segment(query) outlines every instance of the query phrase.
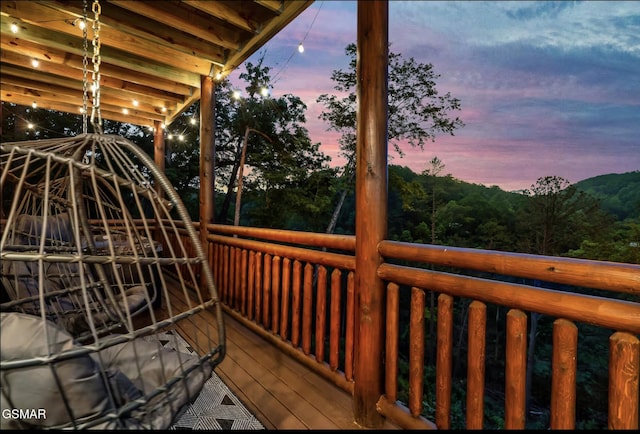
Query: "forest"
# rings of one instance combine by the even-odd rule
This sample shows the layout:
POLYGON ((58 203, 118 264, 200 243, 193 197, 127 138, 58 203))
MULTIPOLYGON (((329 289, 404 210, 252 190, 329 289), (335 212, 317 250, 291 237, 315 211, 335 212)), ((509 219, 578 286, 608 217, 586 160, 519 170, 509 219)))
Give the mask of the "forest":
MULTIPOLYGON (((466 182, 446 173, 446 162, 434 155, 420 174, 403 165, 388 165, 388 238, 399 241, 640 264, 640 171, 602 175, 574 183, 553 174, 532 181, 530 188, 513 192, 466 182)), ((305 104, 295 95, 267 97, 271 88, 269 66, 247 62, 240 79, 247 85, 241 95, 228 80, 216 84, 216 170, 215 215, 217 223, 324 233, 355 234, 354 160, 355 152, 355 46, 351 45, 344 50, 351 59, 350 69, 333 73, 337 95, 321 95, 317 100, 326 108, 321 117, 334 130, 341 133, 340 149, 347 162, 343 167, 330 166, 330 160, 309 137, 305 125, 305 104)), ((460 100, 448 94, 438 95, 435 84, 438 77, 431 64, 421 64, 390 52, 389 143, 401 156, 400 141, 423 150, 441 134, 452 134, 465 123, 454 114, 460 109, 460 100)), ((199 107, 197 102, 181 115, 166 133, 165 171, 195 221, 198 217, 199 196, 199 164, 198 127, 192 125, 198 119, 199 107)), ((606 427, 606 368, 606 330, 591 330, 586 326, 580 346, 578 428, 606 427)), ((82 131, 82 116, 2 103, 2 142, 73 136, 82 131)), ((153 155, 153 132, 145 127, 104 120, 103 132, 123 136, 153 155)), ((499 341, 504 329, 504 311, 493 305, 494 333, 488 337, 487 351, 499 365, 503 349, 499 341)), ((539 415, 527 423, 530 428, 542 428, 548 415, 548 390, 537 390, 533 395, 529 412, 539 415)), ((489 397, 487 416, 489 428, 501 428, 500 420, 490 408, 499 405, 501 378, 488 376, 489 397)), ((535 349, 533 381, 550 377, 549 346, 540 345, 535 349)), ((425 384, 433 384, 435 348, 432 344, 425 357, 426 375, 425 384)), ((552 318, 535 318, 537 332, 541 337, 550 335, 552 318)), ((461 379, 466 356, 461 345, 454 371, 461 379)), ((464 411, 456 408, 453 427, 463 427, 464 411)), ((427 327, 434 327, 437 311, 425 311, 427 327)), ((458 335, 464 332, 465 304, 459 312, 458 335)), ((585 288, 554 288, 589 293, 585 288)), ((455 391, 462 393, 464 386, 462 378, 455 391)), ((526 283, 546 287, 543 281, 526 283)), ((433 402, 427 390, 424 402, 433 402)))

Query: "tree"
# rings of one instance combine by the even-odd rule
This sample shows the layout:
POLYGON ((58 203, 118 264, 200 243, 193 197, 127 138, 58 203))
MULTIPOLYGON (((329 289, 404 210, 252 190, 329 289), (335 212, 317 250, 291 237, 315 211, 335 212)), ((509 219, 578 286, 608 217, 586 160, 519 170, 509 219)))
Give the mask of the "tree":
MULTIPOLYGON (((246 83, 244 95, 240 98, 234 98, 235 89, 227 84, 220 86, 221 94, 216 100, 216 110, 219 101, 224 103, 216 118, 217 165, 221 167, 222 181, 226 182, 226 195, 218 216, 218 221, 225 222, 230 208, 231 200, 238 175, 245 162, 248 168, 241 184, 254 192, 249 198, 262 204, 258 207, 250 206, 250 214, 264 226, 273 227, 278 226, 274 217, 287 209, 306 206, 306 198, 301 196, 292 201, 290 192, 288 202, 273 201, 274 197, 284 195, 281 191, 291 187, 295 193, 317 171, 329 170, 328 165, 329 157, 320 152, 319 143, 313 144, 304 125, 306 106, 299 97, 289 94, 276 98, 269 96, 271 88, 270 68, 263 65, 263 57, 255 64, 246 62, 246 70, 238 77, 246 83)), ((278 216, 277 221, 283 224, 283 219, 278 216)))
MULTIPOLYGON (((579 190, 567 180, 558 176, 546 176, 538 179, 536 183, 523 193, 529 198, 524 208, 524 215, 521 220, 528 229, 530 253, 545 255, 559 255, 580 246, 582 240, 597 232, 598 228, 606 226, 607 219, 601 211, 598 200, 586 193, 579 190)), ((532 377, 535 367, 535 353, 538 323, 541 315, 533 311, 530 318, 527 372, 527 390, 526 394, 527 410, 530 406, 532 377)), ((533 282, 538 286, 542 282, 533 282)))
MULTIPOLYGON (((465 125, 458 117, 450 118, 449 113, 460 109, 460 101, 447 93, 442 96, 438 94, 435 81, 439 76, 433 71, 433 65, 416 62, 414 58, 404 59, 402 55, 389 51, 388 106, 388 140, 401 158, 404 154, 400 146, 403 141, 422 150, 427 140, 434 141, 437 134, 446 133, 453 135, 455 129, 465 125)), ((347 160, 341 175, 344 187, 340 195, 336 209, 327 229, 328 233, 333 232, 337 218, 348 190, 353 183, 356 142, 356 59, 357 49, 355 44, 351 43, 345 49, 345 53, 350 59, 348 71, 334 70, 331 77, 336 84, 333 89, 346 95, 342 97, 325 94, 319 96, 317 101, 326 107, 319 117, 329 123, 329 129, 342 133, 339 140, 341 156, 347 160)))
MULTIPOLYGON (((437 177, 441 173, 445 166, 443 162, 436 156, 430 160, 429 165, 423 172, 423 175, 428 176, 437 177)), ((431 228, 431 243, 434 244, 436 243, 436 185, 435 179, 434 180, 432 188, 432 193, 431 228)))
POLYGON ((595 235, 610 224, 610 219, 601 211, 598 200, 589 194, 579 190, 567 180, 558 176, 547 176, 539 178, 532 188, 522 191, 528 198, 523 209, 520 228, 523 250, 527 253, 558 256, 571 250, 579 247, 583 240, 595 235))

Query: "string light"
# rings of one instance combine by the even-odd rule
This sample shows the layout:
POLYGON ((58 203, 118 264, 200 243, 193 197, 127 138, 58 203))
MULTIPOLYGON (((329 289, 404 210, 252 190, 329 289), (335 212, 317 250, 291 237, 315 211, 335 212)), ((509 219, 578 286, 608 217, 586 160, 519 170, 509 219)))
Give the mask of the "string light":
POLYGON ((122 110, 123 114, 127 115, 128 113, 129 115, 129 112, 127 108, 123 108, 122 110))
MULTIPOLYGON (((299 53, 304 53, 304 46, 303 44, 310 32, 323 5, 323 2, 320 2, 320 6, 319 6, 313 19, 304 37, 297 47, 299 53)), ((296 52, 292 52, 288 59, 286 61, 281 69, 273 76, 272 83, 276 83, 278 77, 286 68, 291 59, 296 52)))
POLYGON ((138 101, 134 99, 132 102, 133 106, 137 107, 139 104, 139 102, 138 101))
POLYGON ((261 94, 263 97, 267 97, 269 95, 269 91, 266 87, 262 87, 261 90, 261 94))
POLYGON ((39 61, 36 59, 32 59, 31 63, 34 68, 38 68, 39 64, 39 61))
POLYGON ((37 108, 37 103, 34 101, 32 104, 32 108, 35 108, 33 109, 37 108))
POLYGON ((190 123, 193 125, 195 125, 197 121, 196 120, 195 118, 191 118, 190 123))
POLYGON ((15 22, 11 24, 10 28, 12 33, 18 33, 19 29, 18 25, 15 22))
POLYGON ((241 92, 239 90, 235 90, 233 93, 233 98, 237 100, 240 99, 241 95, 241 92))
POLYGON ((30 122, 27 124, 27 128, 30 129, 34 129, 34 124, 30 122))

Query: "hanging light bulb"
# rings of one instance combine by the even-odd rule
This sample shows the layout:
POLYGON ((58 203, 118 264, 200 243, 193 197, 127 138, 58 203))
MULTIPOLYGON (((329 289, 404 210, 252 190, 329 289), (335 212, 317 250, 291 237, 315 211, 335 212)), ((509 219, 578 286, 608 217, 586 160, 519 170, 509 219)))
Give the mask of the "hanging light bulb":
POLYGON ((18 26, 15 22, 11 24, 10 28, 12 33, 16 34, 19 30, 19 28, 18 26))
POLYGON ((31 63, 34 68, 37 68, 39 65, 39 60, 35 59, 32 59, 31 63))
POLYGON ((137 107, 139 104, 139 102, 138 101, 134 99, 132 102, 133 106, 137 107))
POLYGON ((240 99, 241 95, 241 92, 239 90, 235 90, 233 93, 233 98, 237 100, 240 99))
POLYGON ((266 87, 262 87, 261 90, 261 94, 263 97, 267 97, 269 93, 268 89, 266 87))
POLYGON ((122 110, 123 114, 127 115, 129 112, 127 108, 123 108, 122 110))
POLYGON ((34 124, 30 122, 27 124, 27 128, 30 129, 34 129, 34 124))
POLYGON ((195 125, 197 121, 196 120, 195 118, 191 118, 190 121, 191 124, 194 125, 195 125))
POLYGON ((37 103, 34 101, 32 104, 32 108, 35 108, 33 109, 37 108, 37 103))
POLYGON ((302 42, 301 42, 298 47, 298 51, 301 53, 305 52, 304 51, 304 47, 302 42))

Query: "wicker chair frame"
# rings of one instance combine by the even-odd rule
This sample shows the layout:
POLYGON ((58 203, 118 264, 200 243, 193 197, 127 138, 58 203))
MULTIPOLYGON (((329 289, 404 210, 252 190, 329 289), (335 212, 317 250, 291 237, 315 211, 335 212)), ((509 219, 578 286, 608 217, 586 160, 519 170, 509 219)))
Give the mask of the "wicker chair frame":
POLYGON ((3 420, 9 428, 137 428, 165 429, 194 396, 225 355, 225 332, 223 316, 211 270, 193 224, 182 201, 166 177, 140 148, 122 137, 103 134, 84 134, 68 138, 5 143, 0 146, 2 202, 0 256, 2 262, 0 307, 7 329, 32 336, 5 336, 4 329, 0 367, 2 408, 15 410, 31 404, 18 391, 26 387, 48 389, 53 383, 60 408, 48 410, 59 416, 45 420, 3 420), (68 377, 69 364, 81 361, 91 364, 99 383, 90 383, 94 394, 105 394, 99 407, 83 413, 76 391, 71 386, 77 379, 68 377), (198 355, 188 357, 165 349, 166 337, 192 330, 187 338, 198 355), (126 362, 115 363, 112 354, 123 352, 128 351, 126 362), (9 318, 28 325, 24 330, 10 326, 9 318), (148 374, 150 360, 159 361, 156 373, 148 374), (22 340, 32 345, 18 344, 22 340))

